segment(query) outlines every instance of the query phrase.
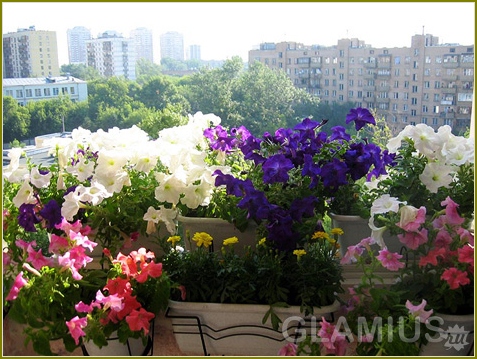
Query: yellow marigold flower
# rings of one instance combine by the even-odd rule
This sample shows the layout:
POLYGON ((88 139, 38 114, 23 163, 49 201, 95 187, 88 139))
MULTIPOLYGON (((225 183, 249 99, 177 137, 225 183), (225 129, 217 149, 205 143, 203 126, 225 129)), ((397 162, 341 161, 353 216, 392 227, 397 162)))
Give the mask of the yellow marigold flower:
POLYGON ((224 240, 223 243, 224 246, 232 245, 238 243, 239 239, 235 236, 224 240))
POLYGON ((265 245, 266 240, 265 236, 264 238, 260 239, 257 246, 265 245))
POLYGON ((298 259, 302 256, 306 254, 306 251, 302 249, 296 249, 298 250, 294 250, 293 253, 295 255, 299 258, 298 259))
POLYGON ((331 238, 327 238, 327 240, 330 244, 335 245, 336 244, 336 240, 331 238))
POLYGON ((203 246, 207 248, 210 246, 213 240, 213 239, 208 233, 204 232, 196 232, 192 238, 193 241, 195 241, 197 246, 199 247, 203 246))
POLYGON ((312 239, 327 239, 327 240, 329 239, 329 235, 325 232, 322 231, 318 231, 316 232, 312 235, 312 239))
POLYGON ((181 237, 179 236, 171 236, 167 239, 167 243, 168 242, 172 243, 172 246, 175 247, 175 243, 179 242, 181 239, 181 237))
POLYGON ((336 235, 343 235, 344 233, 344 232, 341 228, 337 227, 335 229, 334 227, 331 231, 331 234, 336 235))

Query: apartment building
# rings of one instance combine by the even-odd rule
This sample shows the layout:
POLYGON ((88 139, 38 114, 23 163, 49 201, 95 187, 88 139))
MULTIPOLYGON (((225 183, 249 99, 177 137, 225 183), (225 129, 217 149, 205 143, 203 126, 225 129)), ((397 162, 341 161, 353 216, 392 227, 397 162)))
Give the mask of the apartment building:
POLYGON ((113 31, 103 32, 98 38, 86 41, 88 65, 95 68, 101 75, 106 77, 121 76, 131 80, 136 80, 136 49, 134 40, 130 38, 125 38, 113 31))
POLYGON ((153 62, 153 40, 152 31, 146 28, 141 27, 131 31, 130 36, 135 42, 136 56, 136 60, 143 59, 153 62))
POLYGON ((36 30, 34 26, 24 29, 20 29, 16 32, 12 33, 3 34, 3 78, 22 78, 35 77, 56 76, 60 75, 56 32, 52 31, 36 30))
POLYGON ((86 42, 92 38, 90 30, 82 26, 78 26, 67 30, 67 40, 68 46, 69 64, 87 64, 87 53, 86 42))
POLYGON ((200 45, 190 45, 189 48, 188 55, 188 59, 193 60, 201 60, 201 49, 200 45))
POLYGON ((56 77, 36 78, 17 78, 3 79, 2 84, 4 96, 12 96, 21 106, 26 105, 27 102, 45 100, 50 100, 62 96, 68 96, 73 102, 80 101, 86 101, 88 97, 87 82, 71 76, 60 76, 56 77))
POLYGON ((338 41, 336 46, 326 47, 315 45, 307 46, 296 42, 262 43, 259 49, 249 51, 249 62, 259 61, 271 68, 280 69, 286 72, 296 86, 304 89, 329 103, 355 102, 357 106, 376 109, 379 116, 384 116, 391 130, 396 134, 409 124, 425 123, 435 128, 446 124, 451 126, 454 132, 458 133, 470 125, 470 121, 473 96, 474 70, 474 45, 438 44, 438 37, 428 34, 412 36, 411 47, 397 48, 374 48, 357 39, 343 39, 338 41))
POLYGON ((161 59, 167 58, 171 58, 176 60, 183 61, 184 59, 184 42, 183 35, 177 32, 172 31, 162 34, 160 37, 161 59))

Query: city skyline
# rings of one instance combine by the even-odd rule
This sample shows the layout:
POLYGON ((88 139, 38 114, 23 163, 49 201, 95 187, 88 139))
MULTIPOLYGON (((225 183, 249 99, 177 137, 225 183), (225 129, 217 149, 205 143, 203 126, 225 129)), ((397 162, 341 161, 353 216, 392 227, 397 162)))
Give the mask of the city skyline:
POLYGON ((169 31, 176 31, 183 34, 185 49, 192 45, 200 45, 203 60, 225 60, 237 55, 248 62, 248 51, 256 48, 260 43, 268 42, 294 41, 310 45, 334 46, 341 38, 357 38, 374 47, 410 47, 412 35, 424 33, 439 37, 440 43, 459 43, 463 45, 473 45, 475 40, 475 3, 470 2, 420 3, 329 3, 325 2, 287 3, 261 2, 251 3, 90 3, 67 2, 45 3, 2 3, 2 30, 4 34, 33 26, 38 30, 57 31, 60 66, 68 63, 67 30, 77 26, 83 26, 91 30, 94 39, 103 31, 114 30, 129 38, 131 30, 141 27, 147 28, 153 31, 154 62, 160 63, 160 35, 169 31), (397 19, 394 25, 390 19, 397 19), (128 14, 126 20, 122 14, 128 14), (116 11, 111 12, 112 5, 116 11), (338 15, 333 18, 330 13, 338 15))

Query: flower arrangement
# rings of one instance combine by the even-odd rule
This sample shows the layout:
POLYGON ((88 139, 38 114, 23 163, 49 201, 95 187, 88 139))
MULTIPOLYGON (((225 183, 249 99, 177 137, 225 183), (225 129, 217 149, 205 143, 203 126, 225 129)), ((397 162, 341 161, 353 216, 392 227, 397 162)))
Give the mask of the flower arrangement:
MULTIPOLYGON (((385 194, 375 201, 372 208, 373 218, 378 217, 386 225, 373 231, 373 236, 362 240, 358 245, 350 247, 342 259, 342 263, 356 262, 363 270, 364 275, 360 284, 350 290, 351 298, 349 302, 347 318, 355 325, 358 317, 366 318, 366 323, 371 325, 376 317, 385 318, 392 318, 397 325, 391 331, 394 340, 380 340, 376 337, 364 338, 358 342, 357 353, 363 355, 417 355, 441 323, 430 315, 449 314, 469 314, 474 312, 474 235, 467 228, 468 220, 460 216, 457 210, 459 205, 449 197, 442 202, 440 211, 432 210, 433 214, 429 216, 426 207, 415 208, 385 194), (382 233, 386 227, 391 227, 405 248, 404 254, 390 252, 382 241, 382 233), (387 288, 376 270, 383 267, 396 274, 394 283, 387 288), (415 338, 411 345, 402 338, 415 338), (378 254, 372 244, 379 244, 378 254)), ((356 324, 351 330, 356 334, 357 330, 356 324)))
POLYGON ((108 345, 108 338, 116 332, 120 343, 126 343, 129 338, 142 338, 145 345, 154 319, 159 312, 167 308, 170 291, 170 283, 168 277, 162 270, 162 263, 157 263, 154 253, 141 247, 138 251, 132 251, 129 255, 119 254, 115 260, 107 249, 105 253, 111 262, 111 267, 108 272, 107 281, 103 288, 97 291, 93 300, 88 304, 82 300, 74 306, 78 314, 65 323, 77 346, 82 342, 91 340, 100 348, 108 345))
MULTIPOLYGON (((392 164, 393 157, 376 145, 358 137, 349 135, 343 126, 333 127, 330 135, 318 131, 325 122, 319 123, 306 118, 292 129, 278 129, 273 136, 267 132, 260 138, 254 136, 243 127, 234 129, 230 135, 225 131, 210 137, 212 145, 218 142, 232 145, 239 149, 248 165, 239 175, 216 171, 216 186, 225 185, 227 195, 232 199, 239 198, 233 204, 246 211, 247 217, 261 225, 262 232, 273 245, 280 250, 293 251, 314 232, 317 221, 323 219, 328 210, 329 201, 332 211, 338 207, 338 201, 343 204, 347 202, 345 193, 353 192, 359 181, 386 174, 385 166, 392 164)), ((362 108, 352 109, 347 118, 346 123, 354 122, 357 132, 368 124, 375 124, 374 118, 368 110, 362 108)))
POLYGON ((390 139, 387 145, 389 152, 395 156, 396 165, 389 169, 388 174, 378 179, 374 199, 384 194, 388 194, 417 208, 424 206, 428 209, 428 214, 432 215, 431 211, 439 211, 441 202, 450 197, 459 204, 459 212, 466 218, 472 218, 474 210, 474 139, 453 135, 450 126, 442 126, 436 131, 430 126, 423 124, 418 124, 414 126, 407 126, 395 137, 390 139))
POLYGON ((218 241, 205 232, 197 232, 187 239, 191 242, 192 249, 188 251, 177 245, 182 239, 178 236, 173 236, 163 241, 165 255, 162 261, 175 289, 171 295, 171 299, 195 302, 258 304, 270 305, 270 311, 264 314, 264 323, 269 316, 274 328, 278 328, 279 318, 272 312, 275 306, 298 305, 305 314, 313 313, 313 307, 320 307, 332 304, 343 290, 341 286, 342 278, 341 266, 337 257, 339 245, 336 241, 340 229, 332 230, 331 235, 325 232, 322 227, 318 227, 302 248, 290 252, 278 251, 265 237, 258 241, 255 246, 246 246, 244 254, 238 255, 233 248, 241 243, 238 237, 225 238, 218 253, 209 250, 213 242, 218 241))

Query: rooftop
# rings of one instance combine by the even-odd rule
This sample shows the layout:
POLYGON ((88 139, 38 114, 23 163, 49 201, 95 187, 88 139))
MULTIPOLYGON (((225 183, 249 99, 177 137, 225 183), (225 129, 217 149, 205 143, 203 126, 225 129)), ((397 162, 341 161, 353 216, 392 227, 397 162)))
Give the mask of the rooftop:
POLYGON ((70 84, 71 83, 86 83, 86 81, 70 76, 59 76, 57 77, 53 77, 31 78, 5 78, 1 81, 3 81, 3 87, 10 86, 36 85, 42 85, 50 83, 70 84))

